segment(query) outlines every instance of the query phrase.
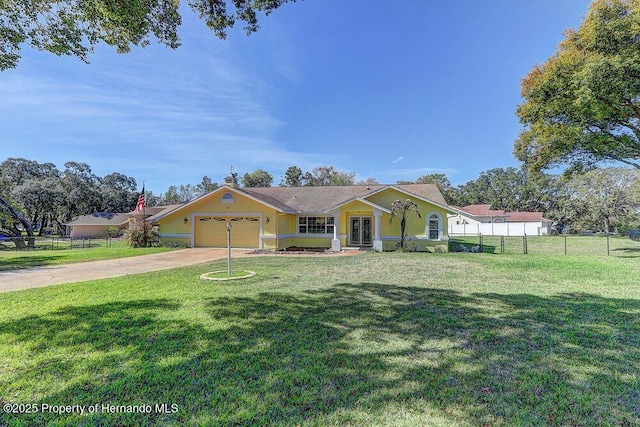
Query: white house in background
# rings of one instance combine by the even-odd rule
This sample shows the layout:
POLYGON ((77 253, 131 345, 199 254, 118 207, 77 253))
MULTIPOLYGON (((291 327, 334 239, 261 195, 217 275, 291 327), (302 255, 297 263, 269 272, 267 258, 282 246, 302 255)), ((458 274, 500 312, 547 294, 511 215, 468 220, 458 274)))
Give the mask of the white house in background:
POLYGON ((539 212, 516 212, 508 213, 502 210, 496 210, 492 209, 490 204, 482 204, 478 205, 470 205, 463 207, 455 207, 461 212, 454 214, 448 214, 449 236, 485 235, 508 236, 539 235, 549 235, 551 232, 551 227, 552 221, 543 217, 543 213, 539 212))

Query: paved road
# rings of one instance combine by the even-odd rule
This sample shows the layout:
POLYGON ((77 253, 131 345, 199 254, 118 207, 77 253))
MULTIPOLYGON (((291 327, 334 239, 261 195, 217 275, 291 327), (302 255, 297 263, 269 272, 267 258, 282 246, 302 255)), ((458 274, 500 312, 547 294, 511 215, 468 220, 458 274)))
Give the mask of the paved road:
MULTIPOLYGON (((110 260, 106 260, 19 270, 0 271, 0 292, 10 291, 68 283, 129 275, 152 271, 167 269, 203 263, 227 257, 227 249, 205 248, 193 248, 162 253, 110 260)), ((247 250, 232 250, 232 258, 245 257, 247 250)))

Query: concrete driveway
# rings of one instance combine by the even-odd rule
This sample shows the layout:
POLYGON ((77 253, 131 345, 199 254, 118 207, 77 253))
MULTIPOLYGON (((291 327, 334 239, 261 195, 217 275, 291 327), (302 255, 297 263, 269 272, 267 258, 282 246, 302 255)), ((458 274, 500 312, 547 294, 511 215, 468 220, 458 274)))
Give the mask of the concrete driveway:
MULTIPOLYGON (((198 264, 220 259, 227 259, 227 249, 209 248, 191 248, 162 253, 123 258, 88 262, 19 270, 0 271, 0 292, 10 291, 106 278, 122 276, 198 264)), ((247 249, 232 250, 232 258, 243 257, 247 255, 247 249)))

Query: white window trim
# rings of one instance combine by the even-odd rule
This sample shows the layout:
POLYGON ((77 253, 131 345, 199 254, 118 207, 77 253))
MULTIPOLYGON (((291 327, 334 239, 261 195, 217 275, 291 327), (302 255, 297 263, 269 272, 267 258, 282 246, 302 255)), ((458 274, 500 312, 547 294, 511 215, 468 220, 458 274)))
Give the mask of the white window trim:
POLYGON ((426 215, 425 234, 427 240, 438 241, 443 240, 443 215, 436 211, 431 211, 426 215), (430 230, 429 228, 431 217, 435 215, 438 220, 438 238, 434 239, 430 238, 430 230))
POLYGON ((300 236, 321 236, 328 235, 333 236, 334 232, 335 222, 335 217, 331 215, 298 215, 296 221, 296 234, 300 236), (325 233, 309 233, 309 224, 301 224, 301 218, 325 218, 325 233), (307 231, 305 232, 300 232, 301 225, 305 227, 307 231), (328 227, 332 227, 331 231, 327 231, 328 227), (333 224, 329 224, 329 222, 333 222, 333 224))

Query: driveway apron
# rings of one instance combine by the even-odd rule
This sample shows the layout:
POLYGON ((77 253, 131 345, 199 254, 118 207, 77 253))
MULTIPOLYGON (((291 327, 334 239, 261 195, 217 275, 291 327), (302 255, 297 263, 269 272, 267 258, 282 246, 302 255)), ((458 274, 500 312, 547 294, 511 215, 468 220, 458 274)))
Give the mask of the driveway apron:
MULTIPOLYGON (((134 257, 105 260, 17 270, 0 271, 0 292, 10 291, 84 281, 123 276, 198 264, 209 262, 227 257, 227 249, 209 248, 191 248, 156 254, 144 255, 134 257)), ((246 249, 232 250, 232 258, 244 257, 247 253, 246 249)))

